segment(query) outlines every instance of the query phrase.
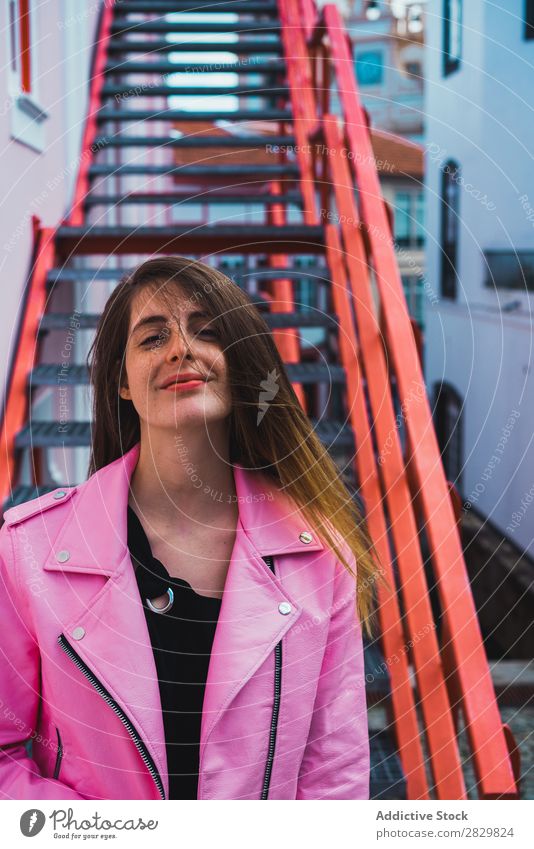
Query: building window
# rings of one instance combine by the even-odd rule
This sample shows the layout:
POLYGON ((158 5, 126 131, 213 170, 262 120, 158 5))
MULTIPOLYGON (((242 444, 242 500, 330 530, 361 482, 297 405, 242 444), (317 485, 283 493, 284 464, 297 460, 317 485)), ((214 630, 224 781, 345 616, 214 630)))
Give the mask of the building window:
POLYGON ((418 248, 423 246, 424 242, 423 197, 423 192, 396 192, 395 197, 394 222, 394 235, 396 244, 402 247, 418 248))
POLYGON ((418 61, 413 60, 405 63, 404 67, 406 74, 410 77, 415 79, 419 81, 422 80, 423 74, 422 64, 418 61))
POLYGON ((443 74, 446 76, 460 68, 462 47, 462 0, 444 0, 443 7, 443 74))
POLYGON ((525 0, 525 39, 534 39, 534 0, 525 0))
POLYGON ((363 86, 378 85, 382 84, 384 72, 383 61, 383 53, 380 51, 367 51, 356 54, 356 74, 358 83, 363 86))
POLYGON ((30 0, 9 0, 8 5, 9 35, 10 64, 14 85, 18 91, 29 94, 32 90, 31 34, 30 0))
POLYGON ((457 270, 459 203, 459 165, 451 160, 444 165, 442 172, 441 195, 441 295, 446 298, 455 299, 457 292, 457 270))
POLYGON ((421 329, 424 329, 424 279, 419 275, 413 274, 403 275, 402 280, 403 288, 410 316, 415 319, 421 329))
POLYGON ((463 402, 461 397, 452 386, 442 383, 436 387, 435 393, 434 416, 437 437, 441 453, 442 460, 447 480, 453 483, 461 495, 462 489, 463 448, 462 419, 462 412, 463 402))
POLYGON ((42 152, 45 145, 45 122, 48 116, 45 110, 39 105, 38 78, 38 71, 34 46, 38 43, 38 35, 35 30, 34 0, 5 0, 7 12, 7 47, 9 55, 7 66, 9 70, 8 79, 8 93, 11 99, 10 120, 10 128, 11 138, 21 142, 37 152, 42 152))
POLYGON ((518 290, 534 292, 534 251, 518 250, 489 250, 484 253, 486 265, 486 275, 485 284, 488 288, 518 290))

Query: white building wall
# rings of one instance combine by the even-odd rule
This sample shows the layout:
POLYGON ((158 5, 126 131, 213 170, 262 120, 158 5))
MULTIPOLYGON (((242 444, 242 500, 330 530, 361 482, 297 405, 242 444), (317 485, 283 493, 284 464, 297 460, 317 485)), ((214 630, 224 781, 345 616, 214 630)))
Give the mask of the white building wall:
POLYGON ((523 0, 470 0, 463 3, 463 49, 461 69, 446 77, 442 77, 442 0, 429 0, 426 21, 427 49, 426 111, 427 129, 427 180, 425 201, 427 229, 427 292, 434 296, 427 301, 426 374, 429 391, 442 380, 452 385, 463 399, 464 462, 462 496, 522 548, 534 555, 532 492, 534 480, 532 338, 532 294, 514 290, 485 288, 485 249, 534 249, 534 227, 520 199, 526 194, 534 207, 534 176, 531 141, 534 129, 534 41, 523 40, 523 0), (440 167, 449 157, 457 161, 461 167, 458 293, 455 303, 440 296, 440 167))
MULTIPOLYGON (((11 95, 9 70, 6 60, 0 63, 0 282, 2 289, 2 332, 0 336, 0 375, 2 398, 5 394, 12 346, 17 327, 19 308, 30 266, 32 247, 32 214, 38 215, 45 226, 57 226, 67 211, 79 162, 81 134, 87 108, 89 70, 99 4, 93 0, 80 0, 75 4, 67 0, 49 0, 45 3, 34 2, 32 11, 33 43, 31 56, 37 71, 36 105, 49 115, 42 123, 43 140, 42 151, 12 136, 15 109, 11 95)), ((0 25, 1 55, 7 58, 7 21, 8 3, 0 0, 0 25)), ((38 136, 38 129, 28 134, 30 142, 38 136)))

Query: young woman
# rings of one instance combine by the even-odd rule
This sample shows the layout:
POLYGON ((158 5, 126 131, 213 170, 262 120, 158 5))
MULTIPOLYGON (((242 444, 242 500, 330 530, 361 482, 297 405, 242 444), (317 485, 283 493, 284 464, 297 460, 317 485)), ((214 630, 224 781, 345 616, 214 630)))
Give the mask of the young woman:
POLYGON ((238 285, 202 262, 176 257, 147 261, 115 288, 102 314, 88 362, 94 391, 92 452, 88 480, 8 510, 0 534, 1 576, 0 793, 4 798, 103 799, 367 799, 369 794, 369 757, 361 625, 368 625, 376 564, 369 539, 339 474, 299 405, 267 325, 238 285))

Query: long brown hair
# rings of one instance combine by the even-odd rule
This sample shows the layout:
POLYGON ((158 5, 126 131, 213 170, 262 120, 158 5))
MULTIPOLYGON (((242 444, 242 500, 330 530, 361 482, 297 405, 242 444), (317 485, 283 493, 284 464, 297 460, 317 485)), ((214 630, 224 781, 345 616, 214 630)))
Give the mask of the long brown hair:
POLYGON ((152 291, 172 303, 179 291, 200 302, 218 336, 226 358, 232 402, 229 452, 230 462, 261 471, 288 495, 321 539, 353 576, 354 571, 341 550, 344 541, 356 559, 357 600, 358 615, 366 632, 372 636, 375 584, 383 579, 378 559, 363 518, 333 461, 315 433, 294 392, 268 326, 255 306, 238 285, 221 272, 201 262, 184 257, 166 257, 146 261, 117 285, 105 305, 87 360, 93 391, 93 427, 89 475, 123 455, 140 440, 140 421, 132 402, 121 398, 119 390, 129 332, 131 303, 140 290, 152 291), (261 421, 257 423, 260 386, 275 370, 277 391, 261 421))

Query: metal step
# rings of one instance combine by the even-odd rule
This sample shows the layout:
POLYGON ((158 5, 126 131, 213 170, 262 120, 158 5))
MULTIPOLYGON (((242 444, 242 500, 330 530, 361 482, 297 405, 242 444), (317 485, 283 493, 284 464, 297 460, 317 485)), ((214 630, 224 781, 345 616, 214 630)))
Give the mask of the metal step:
POLYGON ((146 53, 152 55, 156 55, 160 53, 198 52, 205 53, 217 52, 234 53, 238 55, 267 53, 282 54, 283 47, 279 39, 266 40, 254 39, 242 40, 231 42, 227 41, 217 42, 211 41, 179 42, 163 40, 135 41, 126 39, 112 38, 109 43, 108 54, 121 53, 146 53))
POLYGON ((74 282, 81 281, 92 281, 97 279, 118 281, 125 275, 131 273, 132 269, 108 268, 104 267, 98 268, 83 268, 79 269, 66 267, 50 269, 47 274, 47 285, 62 281, 74 282))
MULTIPOLYGON (((54 330, 65 330, 70 327, 73 317, 72 313, 51 313, 44 314, 39 324, 38 333, 41 334, 54 330)), ((85 313, 76 315, 76 321, 78 325, 78 329, 95 329, 100 318, 100 314, 85 313)))
MULTIPOLYGON (((57 421, 49 422, 34 421, 31 425, 25 426, 16 437, 16 447, 20 449, 36 448, 77 447, 86 447, 90 445, 91 431, 91 422, 85 421, 68 421, 63 424, 57 421)), ((315 432, 324 444, 331 444, 337 439, 338 443, 353 444, 353 437, 350 428, 338 422, 320 422, 310 419, 315 432)), ((12 497, 17 498, 16 491, 12 497)))
POLYGON ((370 730, 369 734, 370 742, 370 760, 371 764, 370 777, 370 799, 407 799, 407 787, 399 756, 393 741, 393 728, 377 730, 370 730))
MULTIPOLYGON (((213 123, 217 120, 236 122, 271 121, 293 122, 292 110, 280 109, 250 110, 220 111, 214 110, 189 112, 185 110, 175 110, 164 108, 158 111, 148 110, 122 110, 104 108, 97 113, 97 122, 102 123, 110 121, 116 121, 120 122, 153 120, 178 122, 183 121, 188 123, 197 122, 208 122, 213 123)), ((263 138, 270 141, 267 136, 263 138)))
MULTIPOLYGON (((111 26, 112 34, 121 33, 125 34, 142 32, 147 33, 157 33, 194 34, 214 33, 218 34, 222 32, 266 34, 279 32, 281 25, 278 20, 253 22, 233 21, 201 21, 197 22, 185 21, 154 20, 134 21, 121 17, 116 17, 111 26)), ((212 7, 211 14, 216 11, 218 7, 212 7)))
POLYGON ((2 506, 2 522, 4 512, 11 507, 18 506, 41 496, 56 489, 58 485, 52 484, 38 487, 31 485, 19 485, 12 491, 10 496, 4 502, 2 506))
POLYGON ((298 224, 279 226, 249 224, 233 225, 216 223, 208 225, 177 224, 172 227, 135 227, 125 225, 105 227, 101 226, 59 227, 56 234, 56 249, 65 256, 95 254, 117 255, 123 253, 144 254, 167 253, 212 255, 221 251, 248 254, 270 253, 274 243, 280 254, 324 253, 325 236, 323 227, 298 224))
POLYGON ((85 422, 67 421, 63 423, 55 421, 35 421, 27 425, 15 436, 15 448, 21 449, 42 447, 46 448, 55 447, 84 447, 90 445, 91 429, 91 422, 85 422))
POLYGON ((130 74, 158 74, 166 76, 170 74, 183 73, 192 75, 200 73, 232 73, 240 75, 247 74, 262 74, 277 75, 285 73, 284 66, 280 59, 271 61, 251 62, 247 64, 243 62, 202 62, 197 63, 185 62, 178 63, 160 62, 125 61, 120 63, 109 63, 103 71, 109 76, 117 74, 123 75, 130 74))
POLYGON ((252 135, 248 136, 228 135, 214 136, 198 133, 181 137, 165 136, 133 136, 120 134, 113 136, 98 136, 93 143, 100 148, 121 147, 150 147, 159 149, 164 147, 177 148, 249 148, 253 147, 265 149, 266 145, 278 146, 284 149, 295 145, 295 138, 291 136, 276 136, 252 135))
POLYGON ((151 85, 145 84, 133 85, 112 83, 108 82, 103 85, 102 92, 103 97, 129 98, 137 96, 148 97, 169 97, 173 96, 188 97, 210 96, 210 97, 234 95, 238 97, 243 96, 280 97, 289 98, 289 87, 282 85, 274 85, 267 87, 263 84, 241 84, 237 86, 199 86, 189 85, 185 87, 166 85, 151 85))
MULTIPOLYGON (((61 385, 78 386, 89 384, 89 371, 85 365, 72 364, 64 365, 54 363, 50 364, 40 364, 34 367, 30 375, 29 382, 31 386, 57 386, 61 385)), ((345 383, 345 372, 343 367, 338 365, 330 365, 322 363, 290 363, 285 366, 289 378, 292 383, 313 384, 321 382, 326 383, 345 383)))
MULTIPOLYGON (((252 278, 256 278, 262 282, 266 281, 291 278, 293 280, 313 278, 320 285, 329 283, 327 269, 320 266, 305 269, 292 267, 276 269, 270 268, 255 268, 239 269, 227 275, 243 286, 252 278)), ((104 266, 91 268, 74 268, 65 266, 50 269, 47 274, 47 284, 52 284, 61 281, 71 282, 100 280, 113 280, 117 281, 134 270, 134 268, 108 268, 104 266)))
POLYGON ((391 686, 389 673, 381 650, 378 641, 370 642, 368 637, 364 635, 363 639, 367 702, 368 704, 375 704, 389 698, 391 691, 391 686))
POLYGON ((40 364, 34 367, 30 374, 28 382, 30 387, 49 386, 80 386, 89 384, 89 372, 85 365, 73 364, 67 363, 63 365, 56 363, 50 364, 40 364))
MULTIPOLYGON (((268 303, 260 295, 247 295, 258 308, 263 307, 266 311, 262 316, 271 329, 305 328, 326 328, 334 330, 338 330, 338 322, 336 316, 317 311, 307 312, 268 312, 268 303)), ((45 313, 39 325, 39 332, 41 333, 53 330, 64 330, 69 328, 73 315, 69 313, 45 313)), ((78 314, 77 319, 80 328, 87 329, 96 329, 101 314, 87 314, 78 314)))
POLYGON ((299 178, 299 167, 295 164, 274 163, 267 165, 242 164, 230 165, 204 165, 188 164, 177 166, 140 164, 136 165, 116 165, 98 164, 90 166, 89 173, 90 178, 105 176, 138 176, 142 175, 151 176, 175 175, 184 179, 188 177, 201 179, 210 178, 226 179, 230 177, 263 177, 268 180, 284 177, 299 178))
POLYGON ((319 421, 311 417, 310 420, 317 436, 329 451, 336 452, 336 451, 351 452, 355 451, 354 435, 351 427, 345 423, 340 422, 333 420, 326 420, 322 419, 319 421))
POLYGON ((135 2, 135 0, 122 0, 119 9, 121 15, 131 14, 176 13, 192 13, 196 15, 205 11, 208 15, 226 13, 252 13, 256 16, 261 14, 276 15, 278 11, 277 2, 247 2, 247 0, 233 0, 229 3, 218 3, 214 7, 214 0, 166 0, 142 0, 142 2, 135 2))
POLYGON ((278 203, 300 207, 304 204, 300 192, 291 192, 280 195, 258 193, 254 195, 219 193, 208 190, 199 194, 191 193, 176 193, 172 194, 154 193, 134 193, 123 195, 103 195, 89 194, 84 199, 84 205, 88 207, 101 206, 113 206, 129 204, 149 204, 180 205, 189 203, 214 205, 219 204, 255 204, 274 205, 278 203))
MULTIPOLYGON (((267 281, 283 279, 290 279, 294 281, 302 279, 311 279, 319 285, 330 285, 327 269, 320 266, 305 269, 296 267, 280 268, 276 269, 272 268, 259 268, 247 270, 242 279, 245 281, 252 277, 258 279, 260 283, 267 281)), ((232 277, 237 281, 241 279, 239 273, 232 277)))

